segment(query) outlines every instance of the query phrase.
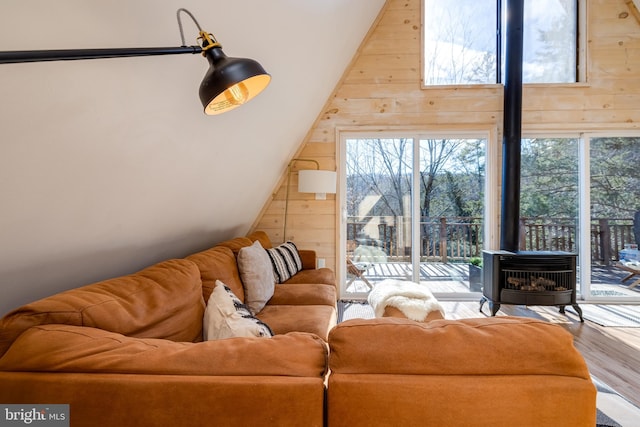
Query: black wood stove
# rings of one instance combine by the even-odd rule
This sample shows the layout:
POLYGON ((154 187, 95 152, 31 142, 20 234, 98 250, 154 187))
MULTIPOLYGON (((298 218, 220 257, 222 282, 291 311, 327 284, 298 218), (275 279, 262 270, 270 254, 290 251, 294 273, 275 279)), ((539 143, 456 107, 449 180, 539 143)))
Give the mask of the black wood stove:
POLYGON ((571 305, 583 321, 582 311, 576 302, 576 255, 568 252, 527 251, 513 252, 501 250, 499 251, 483 251, 483 296, 480 302, 480 311, 486 301, 494 317, 502 304, 525 305, 558 306, 563 314, 565 306, 571 305))

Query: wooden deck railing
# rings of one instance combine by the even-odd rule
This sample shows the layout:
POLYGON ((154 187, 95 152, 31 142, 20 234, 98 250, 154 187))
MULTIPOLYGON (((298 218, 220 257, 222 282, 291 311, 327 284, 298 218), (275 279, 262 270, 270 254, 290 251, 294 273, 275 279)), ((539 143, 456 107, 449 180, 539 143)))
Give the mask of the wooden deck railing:
MULTIPOLYGON (((423 217, 420 223, 420 245, 421 261, 463 261, 482 255, 482 217, 423 217)), ((401 261, 409 258, 411 253, 411 235, 409 222, 402 217, 368 217, 364 218, 348 217, 347 224, 347 238, 351 243, 349 251, 358 245, 364 245, 377 247, 386 253, 390 261, 401 261)), ((577 240, 575 219, 544 219, 520 218, 520 250, 545 250, 577 252, 577 240)), ((633 219, 592 219, 591 230, 591 261, 605 265, 619 259, 619 251, 623 249, 625 243, 633 243, 635 239, 633 232, 633 219)))

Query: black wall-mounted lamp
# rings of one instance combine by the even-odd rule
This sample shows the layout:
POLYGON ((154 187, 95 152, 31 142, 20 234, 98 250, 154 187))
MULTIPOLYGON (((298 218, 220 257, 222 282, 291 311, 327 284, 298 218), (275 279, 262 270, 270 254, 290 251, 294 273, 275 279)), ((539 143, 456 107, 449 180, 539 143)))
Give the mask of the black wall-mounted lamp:
POLYGON ((222 52, 222 47, 211 33, 203 31, 194 16, 187 9, 181 8, 177 12, 177 17, 182 43, 180 47, 94 49, 45 50, 23 51, 8 51, 0 52, 0 64, 32 62, 128 57, 202 53, 209 63, 209 68, 204 77, 199 90, 200 99, 203 105, 205 114, 214 115, 229 111, 249 101, 269 85, 271 77, 258 62, 250 59, 228 57, 222 52), (199 31, 199 45, 186 46, 180 14, 185 13, 193 20, 199 31))

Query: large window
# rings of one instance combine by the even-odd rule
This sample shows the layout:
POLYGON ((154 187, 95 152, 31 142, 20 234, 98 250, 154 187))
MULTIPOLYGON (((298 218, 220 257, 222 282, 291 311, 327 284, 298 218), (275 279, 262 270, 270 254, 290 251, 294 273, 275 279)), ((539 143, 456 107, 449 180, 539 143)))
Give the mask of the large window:
POLYGON ((632 251, 626 256, 623 251, 627 248, 636 248, 640 241, 640 172, 638 168, 640 161, 640 137, 634 136, 595 135, 588 139, 589 169, 585 171, 590 182, 589 191, 590 208, 589 225, 591 272, 591 285, 588 291, 588 297, 624 300, 640 299, 640 286, 633 285, 638 276, 629 278, 629 274, 640 270, 640 260, 637 260, 637 251, 632 251))
MULTIPOLYGON (((592 300, 623 301, 640 300, 640 286, 632 287, 633 280, 626 279, 636 266, 635 261, 625 259, 634 257, 635 251, 625 252, 625 248, 635 248, 640 242, 640 176, 637 165, 640 160, 640 136, 583 133, 579 135, 529 137, 522 140, 520 211, 520 249, 535 251, 565 251, 578 254, 579 292, 583 298, 592 300)), ((640 272, 640 261, 637 267, 640 272)))
MULTIPOLYGON (((504 50, 505 9, 498 14, 498 0, 423 0, 424 56, 424 85, 494 84, 504 80, 497 75, 504 69, 504 64, 498 64, 498 49, 504 50)), ((569 83, 578 81, 577 67, 578 61, 578 0, 524 0, 523 55, 523 83, 569 83)), ((502 0, 503 10, 506 2, 502 0)))
MULTIPOLYGON (((483 248, 497 249, 498 213, 497 145, 494 133, 478 131, 407 131, 341 133, 339 153, 341 175, 339 197, 340 218, 339 271, 342 298, 352 299, 364 298, 377 282, 389 278, 413 281, 427 286, 441 298, 475 298, 482 285, 481 280, 475 288, 469 264, 480 255, 483 248)), ((640 261, 637 249, 640 243, 640 132, 526 132, 521 142, 521 163, 519 249, 530 251, 562 251, 578 254, 578 296, 594 302, 640 302, 640 285, 629 274, 640 272, 640 261)))

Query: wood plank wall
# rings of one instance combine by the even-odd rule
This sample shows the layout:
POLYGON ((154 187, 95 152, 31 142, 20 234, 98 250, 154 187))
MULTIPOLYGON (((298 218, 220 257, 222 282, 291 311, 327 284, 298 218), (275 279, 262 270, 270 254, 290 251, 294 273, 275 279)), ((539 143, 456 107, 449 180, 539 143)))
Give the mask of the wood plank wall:
MULTIPOLYGON (((294 157, 318 160, 321 169, 337 170, 336 149, 338 133, 342 130, 401 129, 495 129, 496 140, 489 143, 501 145, 503 87, 495 85, 471 87, 421 88, 421 0, 388 0, 357 52, 294 157)), ((563 130, 570 131, 639 129, 640 117, 640 26, 631 13, 625 0, 586 0, 587 23, 586 44, 587 57, 586 82, 573 85, 525 85, 523 92, 523 130, 563 130)), ((289 210, 286 239, 295 241, 300 248, 315 249, 328 267, 336 269, 336 230, 337 224, 336 195, 330 194, 325 201, 316 201, 313 194, 297 193, 297 170, 310 168, 310 164, 300 162, 295 165, 291 181, 289 210)), ((287 179, 285 174, 251 229, 265 230, 274 242, 281 242, 287 179)))

